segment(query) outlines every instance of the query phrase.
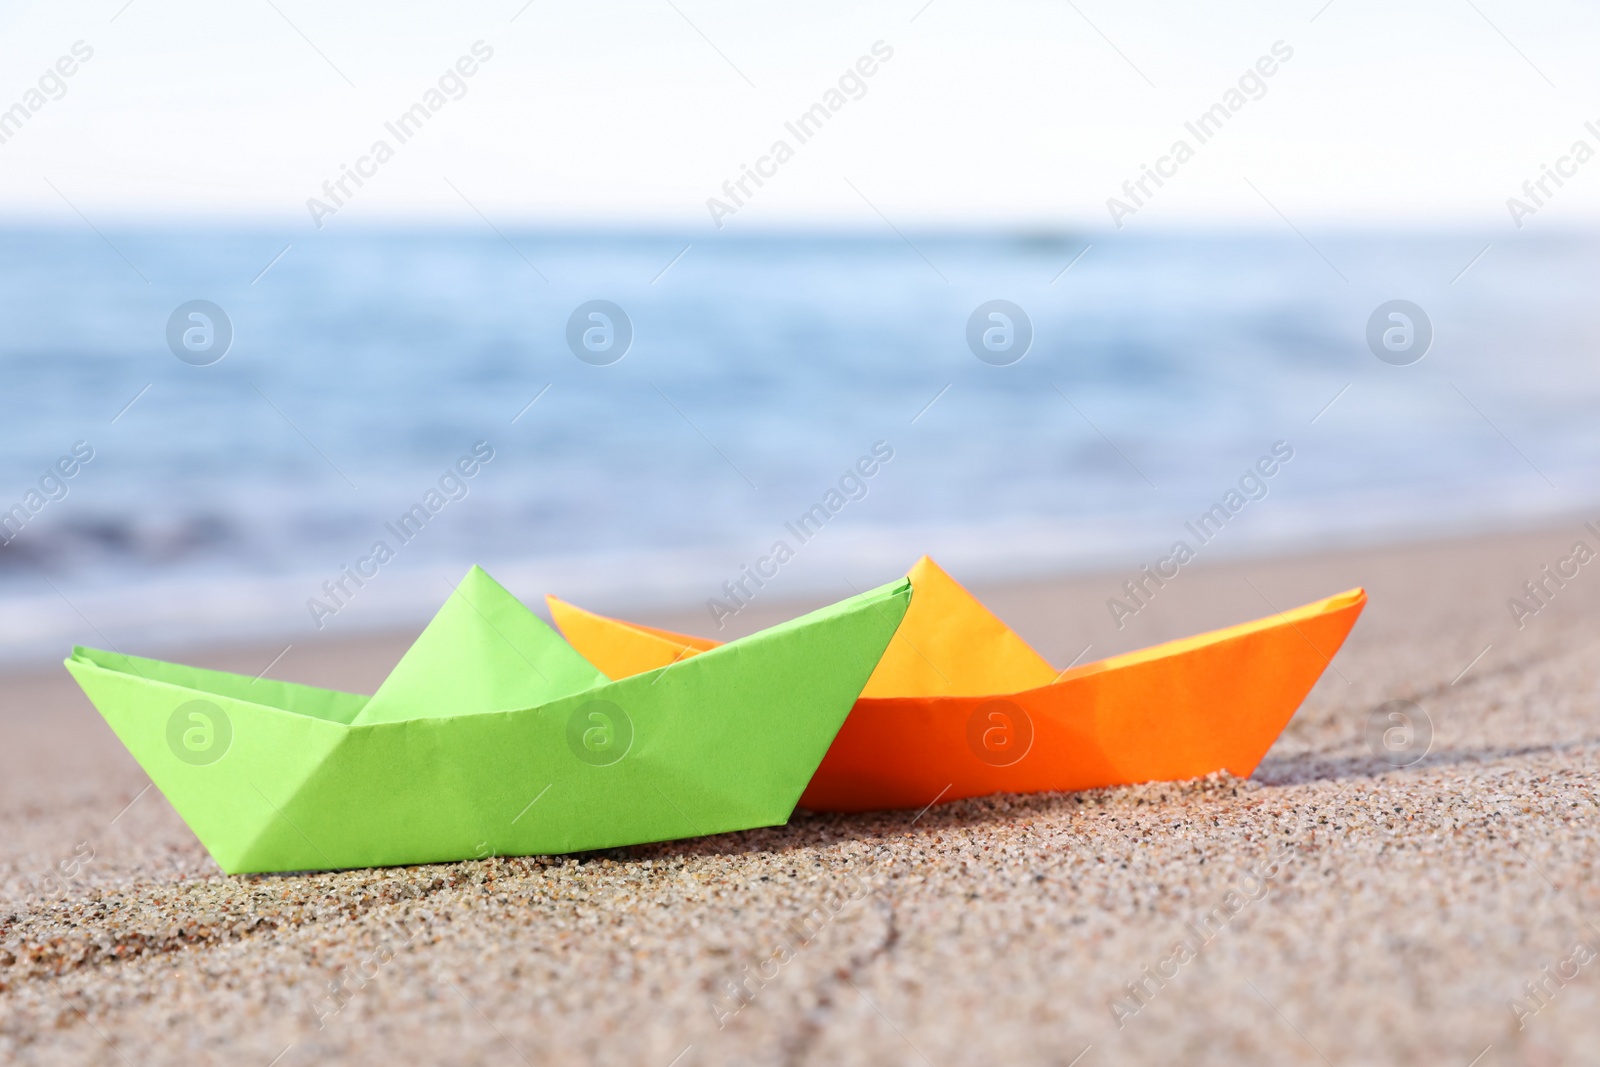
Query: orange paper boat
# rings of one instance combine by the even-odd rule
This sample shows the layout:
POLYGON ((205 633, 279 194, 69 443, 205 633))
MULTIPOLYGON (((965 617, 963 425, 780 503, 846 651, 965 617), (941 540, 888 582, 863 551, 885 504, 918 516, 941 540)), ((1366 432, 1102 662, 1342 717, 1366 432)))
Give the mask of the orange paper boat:
MULTIPOLYGON (((897 632, 801 799, 801 806, 824 812, 923 807, 933 802, 1005 792, 1065 791, 1160 780, 1185 780, 1223 770, 1244 778, 1251 774, 1338 651, 1366 602, 1365 591, 1356 588, 1294 610, 1059 672, 926 556, 911 569, 912 600, 897 632)), ((600 616, 547 596, 554 620, 574 648, 612 679, 657 668, 717 646, 718 642, 600 616)))

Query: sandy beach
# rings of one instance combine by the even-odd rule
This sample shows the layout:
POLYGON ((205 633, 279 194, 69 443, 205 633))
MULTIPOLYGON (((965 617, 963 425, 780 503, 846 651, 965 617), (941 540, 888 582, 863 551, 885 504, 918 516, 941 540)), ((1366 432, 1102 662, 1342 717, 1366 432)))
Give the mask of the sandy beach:
MULTIPOLYGON (((57 664, 0 677, 0 1060, 27 1064, 596 1063, 673 1067, 713 1064, 1373 1064, 1592 1064, 1600 1037, 1600 831, 1600 575, 1587 566, 1518 624, 1506 602, 1589 533, 1577 522, 1515 534, 1193 566, 1118 631, 1104 605, 1129 574, 1060 577, 973 589, 1058 666, 1254 618, 1361 584, 1372 600, 1350 640, 1255 775, 1060 795, 1004 796, 861 816, 799 814, 783 827, 571 857, 518 858, 331 874, 231 877, 222 874, 57 664), (1387 700, 1414 700, 1432 727, 1397 767, 1368 746, 1368 715, 1387 700)), ((370 693, 415 634, 293 645, 270 676, 370 693)), ((255 674, 282 651, 281 642, 168 657, 255 674)), ((744 633, 815 605, 756 603, 735 620, 744 633)), ((641 620, 703 632, 703 611, 641 620)))

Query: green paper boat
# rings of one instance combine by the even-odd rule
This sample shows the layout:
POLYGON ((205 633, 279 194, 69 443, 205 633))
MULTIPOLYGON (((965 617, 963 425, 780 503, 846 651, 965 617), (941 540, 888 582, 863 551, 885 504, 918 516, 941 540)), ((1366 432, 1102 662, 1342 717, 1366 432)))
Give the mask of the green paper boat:
POLYGON ((483 570, 474 567, 376 693, 364 696, 76 647, 65 664, 114 731, 226 873, 267 872, 400 865, 506 855, 559 854, 785 823, 900 622, 912 594, 904 579, 708 652, 644 674, 610 682, 483 570))

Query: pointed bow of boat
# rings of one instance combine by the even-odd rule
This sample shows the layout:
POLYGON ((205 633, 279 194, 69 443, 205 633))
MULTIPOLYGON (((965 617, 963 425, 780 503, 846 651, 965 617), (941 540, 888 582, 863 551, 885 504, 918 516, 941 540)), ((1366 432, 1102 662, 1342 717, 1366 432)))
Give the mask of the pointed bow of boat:
MULTIPOLYGON (((191 828, 223 870, 232 873, 252 869, 248 858, 256 842, 269 835, 282 819, 282 806, 341 743, 348 729, 340 722, 356 714, 366 697, 84 649, 76 649, 65 665, 99 712, 157 788, 191 828)), ((336 866, 311 852, 295 869, 336 866)))
POLYGON ((452 861, 485 856, 564 853, 752 828, 785 822, 897 628, 912 595, 904 579, 690 659, 533 707, 354 724, 368 698, 82 650, 66 664, 126 747, 228 873, 310 870, 452 861))
POLYGON ((845 811, 922 807, 930 803, 1001 792, 1066 791, 1151 781, 1189 779, 1224 770, 1241 777, 1250 775, 1332 661, 1367 601, 1364 590, 1355 589, 1290 611, 1067 670, 1052 684, 1019 693, 986 697, 861 699, 800 802, 807 809, 845 811))

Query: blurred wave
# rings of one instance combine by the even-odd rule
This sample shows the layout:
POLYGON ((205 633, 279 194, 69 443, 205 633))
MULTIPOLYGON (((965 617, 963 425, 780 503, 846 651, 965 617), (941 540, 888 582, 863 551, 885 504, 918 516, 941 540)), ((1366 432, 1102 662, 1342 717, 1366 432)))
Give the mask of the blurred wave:
POLYGON ((1587 305, 1600 274, 1595 238, 1375 233, 1166 235, 770 234, 740 237, 662 234, 415 231, 283 235, 228 228, 219 231, 0 231, 1 511, 21 504, 78 441, 95 453, 0 551, 0 657, 61 650, 68 640, 146 644, 263 633, 316 634, 306 603, 356 562, 479 441, 495 456, 322 629, 407 625, 426 615, 471 561, 515 577, 525 598, 549 589, 604 606, 714 598, 879 441, 894 457, 760 595, 777 596, 886 580, 928 550, 976 575, 1147 562, 1279 440, 1296 455, 1208 551, 1226 552, 1502 524, 1578 512, 1599 500, 1596 323, 1587 305), (1432 349, 1414 366, 1387 366, 1366 349, 1367 316, 1394 297, 1418 302, 1433 322, 1432 349), (985 365, 966 347, 967 316, 993 298, 1015 301, 1033 322, 1032 349, 1011 367, 985 365), (167 320, 177 305, 200 297, 222 306, 234 327, 231 351, 213 366, 190 366, 168 350, 167 320), (620 304, 634 327, 628 355, 608 367, 581 362, 567 346, 568 315, 592 298, 620 304))

